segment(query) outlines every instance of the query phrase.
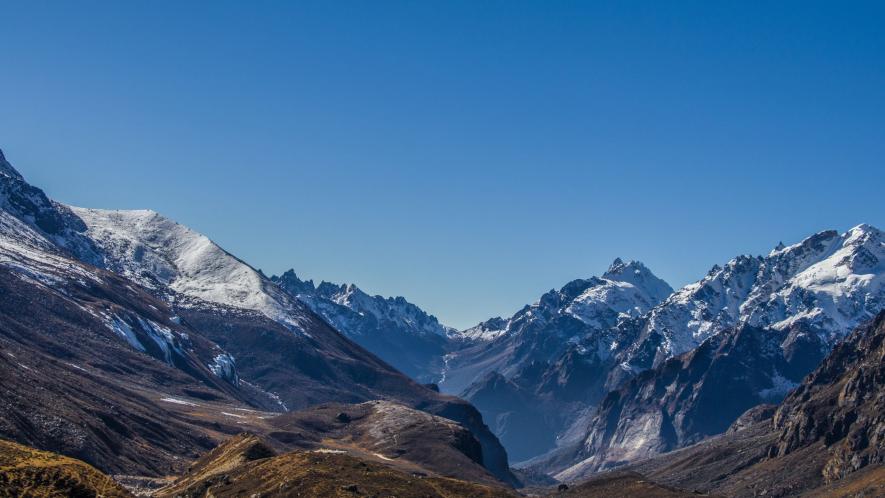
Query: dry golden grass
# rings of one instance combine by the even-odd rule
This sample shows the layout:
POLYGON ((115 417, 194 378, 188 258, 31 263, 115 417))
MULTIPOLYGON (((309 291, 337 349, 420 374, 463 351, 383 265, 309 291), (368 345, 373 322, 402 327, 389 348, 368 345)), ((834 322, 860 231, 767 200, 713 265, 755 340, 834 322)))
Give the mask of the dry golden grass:
POLYGON ((204 497, 251 496, 257 494, 262 497, 340 497, 455 498, 471 497, 480 498, 514 498, 518 495, 506 489, 441 477, 430 477, 414 475, 377 463, 365 461, 345 454, 323 452, 299 451, 272 456, 263 451, 258 438, 244 435, 236 438, 214 450, 195 463, 190 472, 169 487, 159 490, 156 497, 204 497), (247 452, 258 458, 246 456, 247 452))
POLYGON ((96 497, 110 498, 127 497, 132 496, 108 476, 82 461, 49 452, 36 450, 16 443, 0 440, 0 497, 26 497, 30 498, 61 497, 83 498, 96 497))
POLYGON ((885 496, 885 466, 879 465, 874 465, 854 473, 842 480, 834 482, 827 486, 809 492, 806 496, 810 497, 821 498, 849 497, 866 498, 880 497, 885 496))

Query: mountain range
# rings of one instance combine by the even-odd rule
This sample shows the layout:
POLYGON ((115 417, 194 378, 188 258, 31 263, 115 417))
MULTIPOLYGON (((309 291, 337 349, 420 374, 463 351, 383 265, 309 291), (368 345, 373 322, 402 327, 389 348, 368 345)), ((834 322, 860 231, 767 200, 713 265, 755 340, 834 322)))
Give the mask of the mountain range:
MULTIPOLYGON (((371 296, 354 285, 302 280, 293 270, 269 277, 197 232, 153 211, 88 209, 58 203, 26 180, 0 153, 0 374, 0 436, 16 443, 82 460, 86 468, 63 464, 90 483, 105 482, 91 465, 133 489, 142 483, 195 496, 213 487, 232 492, 260 479, 284 485, 270 467, 376 466, 390 483, 418 475, 434 479, 426 492, 510 496, 514 487, 570 483, 556 492, 639 486, 650 477, 656 493, 695 491, 744 495, 758 490, 741 481, 749 476, 784 494, 822 489, 873 477, 884 453, 880 416, 882 311, 885 300, 885 242, 879 229, 863 223, 843 233, 825 230, 792 245, 778 244, 768 255, 742 255, 713 268, 698 281, 675 290, 640 262, 616 259, 601 276, 574 280, 546 293, 508 318, 494 317, 466 330, 454 330, 403 297, 371 296), (804 465, 801 478, 787 486, 776 481, 783 464, 823 444, 827 456, 804 465), (686 475, 662 454, 714 460, 695 477, 686 475), (225 480, 187 467, 214 468, 223 455, 225 469, 238 469, 225 480), (737 449, 753 461, 717 460, 709 455, 737 449), (608 471, 606 479, 574 484, 608 471)), ((56 458, 9 445, 9 453, 23 459, 56 458)))

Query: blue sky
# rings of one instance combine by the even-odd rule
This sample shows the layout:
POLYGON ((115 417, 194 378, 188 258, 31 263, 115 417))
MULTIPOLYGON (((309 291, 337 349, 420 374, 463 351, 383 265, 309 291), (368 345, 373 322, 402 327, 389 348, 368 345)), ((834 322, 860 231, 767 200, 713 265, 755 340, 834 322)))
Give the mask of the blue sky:
POLYGON ((303 277, 355 283, 371 293, 406 296, 453 326, 465 327, 493 315, 508 315, 543 292, 575 278, 600 274, 616 256, 640 260, 676 287, 697 279, 711 266, 741 253, 767 253, 780 239, 789 244, 824 228, 846 229, 861 222, 885 225, 885 2, 329 2, 0 2, 3 36, 0 46, 0 147, 27 178, 63 202, 90 207, 155 209, 203 232, 235 254, 271 274, 293 267, 303 277))

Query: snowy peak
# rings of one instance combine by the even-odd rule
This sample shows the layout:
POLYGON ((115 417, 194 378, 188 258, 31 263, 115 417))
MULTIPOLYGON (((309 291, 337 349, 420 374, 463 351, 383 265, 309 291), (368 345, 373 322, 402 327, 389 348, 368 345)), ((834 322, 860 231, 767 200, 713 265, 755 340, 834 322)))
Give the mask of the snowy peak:
POLYGON ((565 305, 564 312, 598 329, 615 326, 619 320, 630 317, 637 317, 648 311, 672 293, 672 288, 664 281, 656 276, 641 262, 633 261, 625 262, 617 257, 601 278, 594 277, 589 280, 571 282, 560 293, 565 293, 566 288, 573 287, 579 282, 583 282, 583 290, 565 305))
POLYGON ((784 246, 783 242, 779 243, 778 247, 768 255, 774 257, 781 255, 788 255, 792 258, 800 259, 815 254, 819 254, 826 251, 829 246, 839 237, 839 233, 834 230, 826 230, 817 233, 807 238, 796 244, 789 246, 784 246))
POLYGON ((452 336, 470 341, 490 341, 495 339, 503 334, 507 331, 508 321, 500 317, 494 317, 466 330, 460 331, 452 336))
POLYGON ((632 260, 626 263, 620 258, 616 258, 607 271, 603 274, 602 278, 610 280, 628 283, 643 291, 653 301, 660 302, 667 298, 673 291, 672 287, 663 280, 654 275, 643 263, 632 260))
POLYGON ((743 306, 741 319, 751 324, 783 329, 797 322, 805 323, 826 334, 831 341, 839 338, 863 321, 872 318, 885 304, 885 246, 881 231, 869 224, 855 227, 840 236, 834 232, 822 232, 804 241, 793 251, 787 248, 773 257, 766 258, 764 265, 766 271, 760 272, 761 289, 775 288, 769 296, 754 295, 750 303, 757 306, 743 306), (781 259, 788 254, 793 255, 792 261, 785 262, 781 259), (779 265, 783 265, 793 271, 777 271, 779 265))
POLYGON ((852 248, 852 251, 839 261, 839 263, 854 271, 860 272, 865 271, 882 271, 880 267, 883 263, 883 248, 885 244, 881 231, 875 227, 867 224, 861 224, 851 229, 843 236, 844 240, 842 244, 843 248, 852 248))
POLYGON ((784 329, 799 321, 819 332, 830 344, 861 322, 872 317, 885 303, 885 263, 885 251, 881 231, 870 225, 862 224, 842 234, 832 230, 819 232, 795 244, 787 246, 781 244, 766 257, 740 256, 731 260, 722 267, 715 265, 704 278, 679 290, 649 313, 645 336, 661 336, 660 359, 692 349, 705 339, 735 325, 744 323, 760 327, 784 329))
POLYGON ((523 308, 506 321, 500 318, 494 318, 458 333, 458 335, 467 339, 489 341, 512 333, 514 329, 519 329, 530 323, 550 322, 561 316, 571 316, 598 330, 614 326, 621 319, 638 316, 645 313, 672 293, 672 288, 664 281, 656 276, 639 261, 624 262, 621 258, 616 258, 602 277, 594 277, 570 281, 558 290, 552 289, 541 296, 537 302, 523 308))
POLYGON ((271 281, 287 294, 299 300, 339 331, 392 365, 420 382, 431 382, 436 380, 449 335, 453 330, 439 323, 436 318, 402 297, 371 296, 352 284, 336 284, 324 281, 317 285, 311 280, 300 280, 292 269, 279 276, 272 276, 271 281))

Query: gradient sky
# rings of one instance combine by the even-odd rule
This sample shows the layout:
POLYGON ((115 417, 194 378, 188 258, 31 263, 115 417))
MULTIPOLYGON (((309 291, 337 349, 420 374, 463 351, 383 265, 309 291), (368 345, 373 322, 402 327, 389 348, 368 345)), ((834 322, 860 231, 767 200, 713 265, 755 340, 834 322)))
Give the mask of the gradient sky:
POLYGON ((712 266, 740 253, 765 254, 779 241, 790 243, 828 227, 843 230, 862 222, 885 226, 885 2, 360 2, 4 2, 0 2, 0 147, 27 178, 57 200, 86 207, 155 209, 210 236, 225 248, 269 274, 292 267, 304 277, 357 284, 369 292, 405 296, 453 326, 464 327, 498 314, 507 316, 548 289, 604 271, 615 256, 640 260, 676 287, 698 279, 712 266))

